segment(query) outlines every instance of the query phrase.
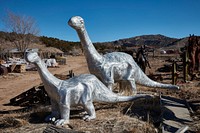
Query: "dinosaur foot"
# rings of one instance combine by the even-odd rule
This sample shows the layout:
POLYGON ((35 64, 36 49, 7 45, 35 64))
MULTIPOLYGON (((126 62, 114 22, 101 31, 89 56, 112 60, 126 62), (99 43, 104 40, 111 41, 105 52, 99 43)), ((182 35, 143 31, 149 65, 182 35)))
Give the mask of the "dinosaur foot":
POLYGON ((89 121, 96 118, 96 116, 85 115, 83 118, 84 121, 89 121))
POLYGON ((62 126, 68 124, 69 124, 69 120, 61 119, 57 119, 54 124, 57 126, 62 126))

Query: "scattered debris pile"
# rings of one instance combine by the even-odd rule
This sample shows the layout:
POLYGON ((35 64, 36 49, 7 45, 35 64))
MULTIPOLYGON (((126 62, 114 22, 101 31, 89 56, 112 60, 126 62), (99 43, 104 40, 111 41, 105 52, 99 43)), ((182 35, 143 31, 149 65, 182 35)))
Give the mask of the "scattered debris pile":
POLYGON ((46 105, 50 104, 50 100, 44 88, 44 85, 42 84, 38 86, 35 86, 32 88, 26 91, 11 99, 10 98, 10 102, 9 105, 18 106, 33 106, 37 104, 37 105, 41 104, 45 104, 46 105))
MULTIPOLYGON (((18 106, 22 106, 22 107, 26 106, 43 105, 49 105, 50 103, 50 98, 49 98, 47 93, 44 88, 44 86, 45 85, 41 84, 37 86, 35 86, 32 88, 26 91, 11 99, 10 98, 10 103, 8 105, 18 106)), ((58 78, 66 80, 64 79, 70 79, 68 78, 74 77, 74 75, 73 70, 70 70, 68 75, 60 75, 56 74, 55 76, 58 78)))
POLYGON ((24 59, 16 58, 10 58, 6 61, 2 60, 0 62, 0 68, 1 66, 0 71, 0 75, 5 75, 9 72, 15 72, 19 73, 24 72, 26 71, 26 67, 27 63, 24 59))
MULTIPOLYGON (((0 61, 0 75, 5 75, 9 73, 9 72, 13 72, 20 73, 28 71, 37 70, 34 64, 31 64, 25 61, 25 59, 17 58, 8 58, 8 60, 7 61, 1 60, 0 61)), ((59 58, 58 62, 57 59, 53 58, 45 59, 47 58, 43 59, 44 63, 45 63, 46 67, 58 67, 58 65, 65 65, 66 63, 66 59, 64 58, 59 58)))

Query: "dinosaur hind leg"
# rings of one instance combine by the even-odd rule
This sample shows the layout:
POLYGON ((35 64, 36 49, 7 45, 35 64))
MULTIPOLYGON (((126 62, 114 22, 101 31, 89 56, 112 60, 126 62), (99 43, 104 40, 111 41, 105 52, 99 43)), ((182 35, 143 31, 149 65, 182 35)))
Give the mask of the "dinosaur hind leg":
POLYGON ((129 78, 128 81, 133 92, 133 95, 137 94, 137 91, 135 81, 133 78, 129 78))
POLYGON ((85 103, 83 106, 86 111, 88 114, 83 117, 83 119, 87 121, 87 120, 91 120, 96 118, 96 115, 94 106, 92 102, 93 101, 88 101, 90 102, 85 103))
POLYGON ((113 84, 115 83, 108 83, 107 86, 110 91, 112 91, 113 88, 113 84))
POLYGON ((129 83, 133 93, 133 95, 137 94, 137 92, 135 80, 132 75, 134 74, 134 70, 133 66, 129 64, 127 69, 128 69, 127 83, 128 81, 129 83))

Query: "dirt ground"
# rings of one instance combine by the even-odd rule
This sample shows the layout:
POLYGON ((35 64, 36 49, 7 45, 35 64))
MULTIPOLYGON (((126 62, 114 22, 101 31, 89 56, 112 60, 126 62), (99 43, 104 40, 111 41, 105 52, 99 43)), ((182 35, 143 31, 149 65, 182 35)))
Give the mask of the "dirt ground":
MULTIPOLYGON (((95 103, 95 107, 97 115, 97 119, 87 122, 83 121, 81 118, 82 114, 80 112, 83 110, 80 108, 72 108, 71 112, 70 125, 68 128, 78 131, 87 132, 153 132, 158 132, 159 126, 155 125, 160 122, 159 116, 160 110, 156 108, 160 106, 154 103, 155 101, 140 101, 139 103, 127 103, 107 104, 103 104, 95 103), (143 114, 134 113, 133 109, 131 113, 130 109, 136 104, 140 105, 140 102, 144 105, 139 109, 138 109, 140 113, 146 109, 151 109, 152 113, 150 118, 147 117, 147 112, 143 114)), ((51 124, 44 122, 44 118, 50 111, 48 106, 40 106, 32 108, 27 108, 16 106, 5 106, 5 104, 8 104, 10 99, 35 86, 40 84, 41 82, 39 75, 37 71, 28 71, 24 73, 10 73, 5 76, 0 76, 0 132, 43 132, 43 130, 51 124)), ((200 81, 198 80, 192 82, 184 83, 180 80, 178 80, 178 85, 181 86, 182 90, 178 92, 146 88, 148 87, 137 86, 138 90, 156 93, 160 93, 189 100, 200 100, 199 93, 200 95, 200 81)), ((67 65, 60 65, 59 68, 49 68, 50 72, 54 74, 68 74, 69 70, 73 70, 74 74, 77 75, 84 73, 89 73, 86 62, 84 56, 67 56, 67 65)), ((170 57, 160 59, 156 58, 149 58, 152 69, 147 69, 147 74, 154 73, 152 74, 157 74, 156 70, 167 62, 164 60, 170 57)), ((200 120, 200 111, 198 107, 193 114, 194 120, 192 131, 200 131, 199 118, 200 120)), ((171 83, 170 77, 165 80, 159 82, 171 83)))
MULTIPOLYGON (((0 103, 1 103, 0 107, 3 112, 5 110, 16 109, 16 107, 8 106, 3 106, 3 104, 9 103, 9 100, 14 97, 18 94, 20 94, 25 91, 33 87, 34 86, 39 85, 41 82, 39 75, 37 71, 28 71, 24 73, 9 73, 8 75, 2 76, 0 78, 0 103)), ((49 68, 50 72, 53 74, 68 74, 69 70, 73 70, 73 72, 77 75, 81 74, 82 73, 88 73, 88 71, 85 58, 83 57, 85 56, 75 56, 77 57, 70 56, 72 57, 67 57, 67 64, 65 65, 60 65, 59 68, 49 68)))

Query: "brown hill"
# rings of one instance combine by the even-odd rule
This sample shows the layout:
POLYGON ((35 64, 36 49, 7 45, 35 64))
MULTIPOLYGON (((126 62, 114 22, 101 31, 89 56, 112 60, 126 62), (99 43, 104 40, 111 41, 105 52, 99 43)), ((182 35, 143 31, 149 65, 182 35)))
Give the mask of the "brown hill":
POLYGON ((109 46, 108 45, 112 46, 110 45, 117 45, 129 47, 139 46, 144 45, 156 47, 166 47, 170 46, 177 45, 177 44, 181 46, 186 44, 187 42, 187 38, 177 39, 179 38, 173 38, 167 37, 163 35, 158 34, 156 35, 146 35, 138 36, 130 38, 121 39, 114 41, 110 42, 98 43, 97 44, 105 45, 109 46))
MULTIPOLYGON (((180 38, 172 38, 162 35, 158 34, 156 35, 146 35, 138 36, 130 38, 121 39, 114 41, 111 42, 95 43, 95 47, 96 47, 102 50, 103 49, 112 49, 114 47, 115 49, 121 47, 122 49, 122 47, 127 49, 137 48, 143 45, 149 46, 149 47, 153 48, 160 49, 160 48, 164 50, 165 49, 171 49, 178 50, 178 51, 185 46, 188 45, 188 37, 180 38)), ((199 39, 200 41, 200 36, 197 36, 199 39)))
MULTIPOLYGON (((179 38, 172 38, 162 35, 158 34, 156 35, 143 35, 129 38, 121 39, 109 42, 105 42, 97 43, 99 42, 94 43, 96 48, 99 49, 103 49, 107 48, 107 49, 118 46, 129 47, 138 47, 142 45, 145 45, 150 46, 156 48, 178 49, 187 45, 188 41, 188 37, 177 39, 179 38)), ((67 53, 75 47, 75 48, 79 48, 81 47, 80 42, 70 42, 62 40, 57 39, 57 38, 48 37, 40 36, 42 37, 38 37, 40 41, 40 44, 48 46, 55 47, 67 53)), ((7 33, 0 31, 0 48, 1 50, 3 46, 7 47, 11 45, 8 41, 7 44, 7 46, 3 45, 6 39, 5 38, 5 34, 7 34, 7 33)))
POLYGON ((118 42, 122 43, 125 46, 135 46, 133 45, 137 46, 144 45, 154 46, 163 47, 172 43, 178 40, 176 38, 172 38, 168 37, 158 34, 159 35, 146 35, 138 36, 130 38, 125 39, 121 39, 116 42, 118 42))

